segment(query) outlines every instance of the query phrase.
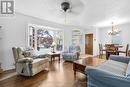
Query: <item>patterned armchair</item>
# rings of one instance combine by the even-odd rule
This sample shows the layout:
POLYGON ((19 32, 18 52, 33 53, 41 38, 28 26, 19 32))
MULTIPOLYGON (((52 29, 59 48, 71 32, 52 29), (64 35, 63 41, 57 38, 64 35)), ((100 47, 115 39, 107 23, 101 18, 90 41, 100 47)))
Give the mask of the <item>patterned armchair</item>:
POLYGON ((48 58, 37 58, 31 57, 29 52, 26 52, 22 49, 24 48, 19 48, 13 47, 12 49, 15 61, 16 72, 21 75, 28 76, 32 76, 38 73, 46 68, 48 68, 49 64, 49 62, 48 58))
POLYGON ((69 51, 65 52, 62 53, 63 59, 66 61, 73 61, 79 59, 80 53, 81 49, 80 51, 80 46, 72 45, 70 46, 69 47, 69 51))

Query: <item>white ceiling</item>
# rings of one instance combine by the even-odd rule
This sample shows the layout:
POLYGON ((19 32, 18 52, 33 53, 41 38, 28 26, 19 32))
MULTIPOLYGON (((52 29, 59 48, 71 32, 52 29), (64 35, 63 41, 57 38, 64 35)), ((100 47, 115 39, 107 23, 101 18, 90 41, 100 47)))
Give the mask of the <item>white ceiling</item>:
MULTIPOLYGON (((80 14, 74 15, 73 13, 69 13, 66 18, 66 24, 69 25, 73 25, 85 27, 90 26, 95 26, 100 27, 109 26, 113 20, 116 24, 121 24, 125 23, 130 22, 130 5, 129 7, 130 0, 79 0, 72 0, 70 1, 76 5, 73 7, 72 5, 72 10, 73 8, 77 9, 78 10, 80 14), (81 6, 82 6, 82 9, 79 9, 77 8, 81 6)), ((15 0, 15 6, 16 12, 24 13, 24 14, 36 17, 53 22, 59 23, 61 24, 65 24, 65 18, 63 14, 60 9, 60 4, 62 0, 15 0)))

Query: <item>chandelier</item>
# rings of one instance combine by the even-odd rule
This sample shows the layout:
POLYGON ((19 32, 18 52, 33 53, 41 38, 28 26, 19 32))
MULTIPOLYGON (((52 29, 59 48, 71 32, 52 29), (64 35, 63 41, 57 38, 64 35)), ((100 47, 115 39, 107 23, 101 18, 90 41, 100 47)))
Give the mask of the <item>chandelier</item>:
POLYGON ((110 31, 109 30, 108 35, 115 36, 113 35, 118 35, 121 31, 118 30, 116 26, 116 24, 115 26, 113 21, 112 23, 112 31, 110 31))

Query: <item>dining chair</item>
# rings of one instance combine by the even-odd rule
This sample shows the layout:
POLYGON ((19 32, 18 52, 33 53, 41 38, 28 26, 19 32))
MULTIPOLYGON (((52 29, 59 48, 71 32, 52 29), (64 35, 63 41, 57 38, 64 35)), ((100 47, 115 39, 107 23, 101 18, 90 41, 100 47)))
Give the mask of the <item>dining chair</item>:
POLYGON ((108 60, 110 55, 117 55, 117 47, 116 49, 115 44, 105 44, 106 52, 106 59, 108 60))
POLYGON ((124 53, 126 57, 128 55, 129 43, 128 45, 127 43, 126 48, 124 51, 121 50, 117 51, 120 53, 118 54, 123 53, 124 53))
POLYGON ((103 55, 103 51, 107 51, 104 49, 103 50, 103 46, 100 42, 99 47, 99 56, 101 59, 103 55))

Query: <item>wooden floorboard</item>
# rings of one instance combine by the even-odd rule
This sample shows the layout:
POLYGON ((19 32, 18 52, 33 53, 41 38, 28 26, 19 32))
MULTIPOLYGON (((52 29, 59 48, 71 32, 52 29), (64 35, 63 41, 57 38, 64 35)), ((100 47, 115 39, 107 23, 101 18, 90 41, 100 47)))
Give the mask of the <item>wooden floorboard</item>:
MULTIPOLYGON (((45 71, 43 71, 36 75, 32 77, 26 77, 18 75, 17 74, 7 79, 0 81, 0 87, 87 87, 86 84, 87 80, 86 82, 86 76, 80 73, 78 73, 76 74, 76 78, 74 78, 73 66, 71 62, 64 62, 62 59, 60 63, 57 62, 59 61, 53 61, 53 63, 49 65, 50 69, 49 72, 45 71)), ((7 73, 6 74, 7 76, 7 73)))

